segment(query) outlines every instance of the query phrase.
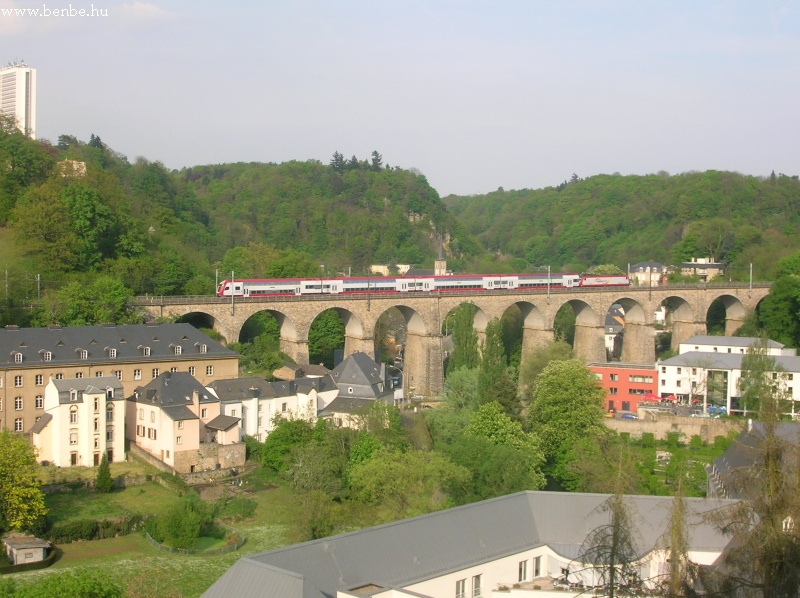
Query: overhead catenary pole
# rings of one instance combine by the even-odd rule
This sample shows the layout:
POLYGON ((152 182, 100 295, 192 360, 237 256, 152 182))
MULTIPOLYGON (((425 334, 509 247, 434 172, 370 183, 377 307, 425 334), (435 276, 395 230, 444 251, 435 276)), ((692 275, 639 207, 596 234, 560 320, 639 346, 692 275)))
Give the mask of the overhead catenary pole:
POLYGON ((235 310, 234 299, 235 293, 234 276, 234 272, 232 269, 231 274, 231 281, 230 285, 231 291, 231 304, 230 309, 232 317, 234 314, 235 316, 235 310))

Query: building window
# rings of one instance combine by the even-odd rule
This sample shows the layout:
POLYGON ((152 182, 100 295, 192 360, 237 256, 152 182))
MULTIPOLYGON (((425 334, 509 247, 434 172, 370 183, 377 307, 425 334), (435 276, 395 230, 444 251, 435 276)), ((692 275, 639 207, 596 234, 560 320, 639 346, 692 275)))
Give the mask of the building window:
POLYGON ((201 408, 201 418, 205 419, 206 417, 207 419, 207 408, 203 408, 202 410, 201 408))
POLYGON ((109 350, 109 358, 116 358, 117 356, 117 352, 116 348, 112 348, 110 349, 109 350))
POLYGON ((96 396, 93 400, 93 409, 95 412, 98 411, 99 405, 99 400, 96 396))
POLYGON ((466 579, 456 581, 456 587, 455 598, 466 598, 466 579))
POLYGON ((98 449, 99 447, 99 440, 100 439, 96 438, 94 440, 94 449, 98 449))
POLYGON ((22 397, 15 397, 14 402, 14 407, 15 411, 22 411, 23 409, 23 401, 22 397))
POLYGON ((527 568, 528 560, 519 562, 518 568, 518 581, 521 582, 527 581, 527 568))
POLYGON ((697 368, 692 368, 692 375, 697 375, 697 368))
POLYGON ((622 410, 625 411, 629 411, 630 409, 630 402, 626 401, 622 401, 622 410))
POLYGON ((55 375, 55 379, 60 380, 64 379, 63 378, 63 373, 58 373, 55 375))
POLYGON ((682 368, 680 367, 678 367, 676 372, 678 375, 682 374, 682 368))
POLYGON ((73 406, 70 410, 70 423, 72 424, 76 424, 78 420, 78 415, 77 408, 73 406))
POLYGON ((2 398, 0 398, 0 411, 2 411, 2 398))
POLYGON ((231 412, 231 416, 234 417, 238 416, 237 415, 237 410, 233 409, 231 412))
POLYGON ((667 370, 666 366, 662 366, 661 371, 662 369, 662 373, 666 373, 667 371, 667 370))
POLYGON ((86 350, 80 350, 79 353, 79 357, 81 360, 85 360, 88 359, 88 351, 86 350))
POLYGON ((44 354, 44 361, 48 362, 52 360, 52 353, 48 351, 47 350, 44 354))
POLYGON ((16 418, 14 421, 14 431, 17 432, 22 432, 23 430, 23 419, 21 418, 16 418))
POLYGON ((181 346, 179 345, 177 345, 173 347, 174 354, 177 355, 181 355, 181 346))
POLYGON ((213 366, 211 365, 207 365, 206 368, 206 375, 210 376, 213 375, 213 366))
POLYGON ((476 575, 472 577, 472 594, 473 598, 479 598, 481 595, 481 575, 476 575))
POLYGON ((43 395, 37 395, 35 398, 35 408, 38 409, 43 409, 43 395))
POLYGON ((14 377, 14 386, 17 387, 22 387, 23 385, 23 377, 20 375, 18 375, 14 377))
POLYGON ((22 353, 16 352, 14 354, 14 362, 18 364, 21 363, 22 363, 23 359, 22 353))
POLYGON ((348 392, 349 394, 353 394, 354 389, 352 388, 354 387, 348 387, 348 392))
POLYGON ((184 427, 184 421, 181 420, 177 422, 178 429, 183 429, 184 427))
POLYGON ((94 418, 93 423, 94 430, 96 433, 99 429, 99 420, 98 418, 94 418))
POLYGON ((4 387, 3 386, 3 379, 0 375, 0 388, 4 387))
POLYGON ((189 366, 188 371, 188 373, 192 376, 196 375, 195 374, 195 367, 193 366, 189 366))
POLYGON ((141 407, 138 411, 138 418, 139 420, 143 420, 144 418, 144 411, 141 407))
POLYGON ((139 369, 134 369, 134 380, 141 380, 141 370, 139 369))
POLYGON ((538 556, 533 559, 533 578, 535 579, 541 576, 541 557, 538 556))
POLYGON ((78 433, 75 431, 71 431, 70 434, 70 444, 73 445, 77 445, 78 443, 78 433))
POLYGON ((43 375, 39 374, 38 373, 35 377, 35 385, 38 386, 42 386, 43 384, 43 375))
POLYGON ((666 386, 666 381, 665 379, 661 379, 660 384, 662 386, 666 386))
POLYGON ((82 379, 83 377, 83 373, 78 372, 75 376, 76 379, 82 379))
POLYGON ((150 413, 150 419, 151 423, 155 423, 156 419, 154 410, 153 412, 152 410, 150 413))
POLYGON ((103 371, 98 371, 95 373, 95 377, 103 377, 103 371))
POLYGON ((171 458, 170 457, 170 451, 168 450, 166 450, 165 453, 167 459, 171 458))
POLYGON ((106 413, 106 421, 108 422, 112 422, 114 418, 114 413, 113 406, 109 405, 107 408, 106 413))
POLYGON ((618 374, 614 373, 610 374, 610 380, 613 381, 617 381, 619 377, 618 374))
POLYGON ((618 388, 616 387, 613 387, 609 388, 609 394, 612 395, 617 395, 618 393, 618 388))
POLYGON ((207 352, 207 345, 205 344, 201 344, 200 347, 200 353, 204 353, 203 354, 207 352))
POLYGON ((176 367, 171 367, 170 370, 171 373, 174 373, 178 371, 178 368, 176 367))
POLYGON ((150 347, 143 347, 143 356, 150 356, 150 347))
POLYGON ((182 436, 177 436, 176 439, 176 443, 177 445, 181 445, 182 443, 182 436))
POLYGON ((282 402, 282 406, 281 410, 282 412, 286 412, 287 410, 287 403, 284 402, 283 404, 282 402))
POLYGON ((152 371, 152 378, 154 379, 158 377, 159 375, 159 368, 153 368, 152 371))
POLYGON ((681 387, 681 382, 682 382, 681 380, 677 380, 676 385, 677 387, 681 387))
POLYGON ((113 374, 118 380, 122 381, 122 370, 115 370, 114 372, 113 370, 113 374))
POLYGON ((113 427, 107 427, 106 432, 106 441, 110 443, 113 439, 113 427))
POLYGON ((70 401, 75 402, 76 402, 78 398, 78 394, 76 389, 70 389, 70 401))

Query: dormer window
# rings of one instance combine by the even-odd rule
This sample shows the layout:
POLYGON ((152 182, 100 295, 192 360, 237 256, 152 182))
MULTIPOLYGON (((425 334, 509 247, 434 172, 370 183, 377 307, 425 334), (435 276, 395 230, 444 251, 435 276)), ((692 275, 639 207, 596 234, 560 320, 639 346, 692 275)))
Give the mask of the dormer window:
POLYGON ((150 347, 148 346, 144 346, 140 345, 138 348, 142 351, 142 355, 145 356, 150 356, 150 347))
POLYGON ((16 364, 22 363, 23 359, 22 353, 18 352, 14 352, 14 363, 18 363, 16 364))
POLYGON ((88 351, 86 350, 79 350, 79 356, 81 360, 85 360, 88 359, 88 351))
POLYGON ((349 394, 353 394, 354 390, 353 387, 348 387, 348 392, 349 394))
POLYGON ((45 351, 43 355, 44 361, 48 362, 52 360, 52 353, 49 351, 45 351))
POLYGON ((109 358, 116 358, 117 356, 117 349, 115 348, 110 348, 108 352, 109 356, 109 358))
POLYGON ((172 346, 173 350, 173 353, 176 355, 181 355, 182 347, 179 345, 174 345, 172 346))
POLYGON ((71 403, 72 402, 76 402, 78 399, 78 394, 77 390, 73 389, 70 389, 69 394, 71 403))
POLYGON ((109 400, 113 400, 114 396, 114 389, 110 387, 109 386, 106 390, 106 399, 109 400))

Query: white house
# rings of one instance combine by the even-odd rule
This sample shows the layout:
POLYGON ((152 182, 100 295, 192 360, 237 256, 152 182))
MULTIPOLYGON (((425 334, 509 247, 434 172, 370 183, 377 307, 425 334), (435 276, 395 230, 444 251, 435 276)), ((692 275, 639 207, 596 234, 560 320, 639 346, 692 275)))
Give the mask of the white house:
POLYGON ((123 461, 125 457, 125 403, 122 384, 115 375, 93 378, 51 379, 45 389, 43 401, 44 413, 30 430, 32 443, 38 452, 38 460, 62 467, 99 465, 103 452, 107 455, 109 462, 123 461))
MULTIPOLYGON (((510 495, 400 521, 243 557, 205 592, 202 598, 259 598, 267 594, 273 598, 375 597, 452 598, 507 596, 513 585, 519 584, 521 595, 528 595, 535 584, 543 588, 560 579, 589 586, 599 584, 597 572, 578 558, 589 533, 609 523, 610 513, 602 508, 609 495, 528 491, 510 495)), ((665 579, 669 554, 664 548, 672 498, 632 495, 624 500, 637 521, 637 548, 639 574, 649 587, 658 587, 665 579)), ((688 527, 688 557, 698 565, 713 565, 728 544, 728 538, 704 520, 704 514, 734 501, 690 498, 686 500, 688 527)), ((577 596, 578 592, 561 592, 560 596, 577 596)))
MULTIPOLYGON (((673 396, 683 402, 691 402, 701 406, 704 413, 722 408, 729 412, 746 414, 747 406, 740 403, 740 381, 742 377, 742 363, 748 351, 759 339, 747 337, 694 336, 679 344, 679 355, 657 363, 659 382, 658 391, 661 397, 673 396)), ((789 402, 791 415, 800 413, 800 393, 794 378, 800 375, 800 357, 796 356, 796 351, 774 341, 768 341, 765 348, 767 355, 775 361, 777 371, 771 373, 774 380, 789 402)))

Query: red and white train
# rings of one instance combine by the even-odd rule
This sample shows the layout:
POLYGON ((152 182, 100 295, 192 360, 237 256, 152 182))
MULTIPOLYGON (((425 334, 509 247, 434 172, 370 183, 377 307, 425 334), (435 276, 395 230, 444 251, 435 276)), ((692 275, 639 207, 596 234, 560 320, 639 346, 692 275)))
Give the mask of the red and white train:
POLYGON ((579 287, 626 287, 631 284, 627 275, 583 275, 568 273, 545 274, 473 275, 459 275, 416 277, 352 277, 333 279, 310 279, 306 278, 288 279, 260 279, 222 280, 217 290, 217 296, 224 297, 300 296, 304 295, 428 292, 479 291, 529 289, 559 289, 579 287))

